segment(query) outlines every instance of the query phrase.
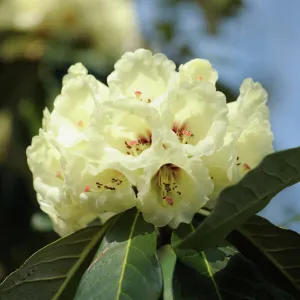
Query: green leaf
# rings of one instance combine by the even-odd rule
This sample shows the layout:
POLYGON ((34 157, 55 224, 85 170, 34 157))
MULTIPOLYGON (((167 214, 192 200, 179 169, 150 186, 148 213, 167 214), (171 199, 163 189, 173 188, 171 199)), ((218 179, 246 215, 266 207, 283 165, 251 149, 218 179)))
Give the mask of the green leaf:
POLYGON ((239 226, 254 214, 264 208, 276 194, 285 188, 294 184, 300 181, 300 147, 275 153, 266 157, 259 166, 251 171, 238 183, 222 191, 220 195, 215 208, 210 216, 206 218, 203 222, 197 229, 178 244, 173 246, 185 249, 191 248, 199 251, 206 248, 213 247, 226 238, 231 231, 239 226))
POLYGON ((170 245, 165 245, 165 246, 158 250, 158 256, 160 263, 162 271, 163 278, 164 284, 163 299, 166 300, 173 300, 173 289, 172 285, 173 277, 173 273, 175 268, 176 260, 176 254, 170 245))
POLYGON ((140 212, 132 209, 116 217, 115 221, 107 232, 92 263, 83 276, 76 294, 75 299, 80 300, 94 299, 101 300, 135 299, 152 300, 158 299, 162 290, 162 284, 161 271, 156 253, 157 237, 155 229, 153 225, 145 222, 140 212))
POLYGON ((62 238, 43 248, 30 257, 21 268, 11 274, 0 286, 0 299, 11 300, 19 299, 26 300, 65 299, 72 299, 80 279, 90 262, 102 238, 110 223, 110 221, 102 227, 98 226, 88 227, 78 231, 66 237, 62 238))
POLYGON ((237 247, 239 251, 240 251, 264 269, 267 274, 271 275, 278 285, 294 294, 297 299, 300 299, 300 235, 293 231, 277 227, 262 217, 257 216, 253 216, 237 230, 230 234, 228 240, 237 247))
MULTIPOLYGON (((217 248, 213 248, 198 252, 191 250, 184 250, 178 249, 177 252, 180 262, 177 262, 174 274, 174 280, 173 284, 174 290, 174 300, 193 299, 220 300, 231 299, 229 300, 260 299, 276 299, 280 300, 287 299, 293 299, 293 297, 278 289, 264 277, 257 266, 238 252, 234 247, 226 245, 217 248)), ((191 224, 187 225, 182 225, 174 233, 172 239, 181 239, 192 231, 194 231, 194 226, 191 224)))

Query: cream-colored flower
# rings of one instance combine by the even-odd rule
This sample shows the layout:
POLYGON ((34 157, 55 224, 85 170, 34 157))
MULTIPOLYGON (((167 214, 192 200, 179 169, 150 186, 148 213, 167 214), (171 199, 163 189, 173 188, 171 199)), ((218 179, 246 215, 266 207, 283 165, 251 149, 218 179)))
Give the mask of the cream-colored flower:
POLYGON ((73 155, 82 152, 88 143, 88 139, 85 133, 90 121, 91 115, 94 109, 94 101, 93 94, 97 93, 99 101, 108 97, 108 88, 99 82, 92 76, 87 74, 87 70, 80 63, 70 67, 68 73, 63 79, 63 86, 61 94, 54 100, 54 110, 50 113, 48 109, 44 109, 44 116, 41 129, 39 135, 33 138, 32 144, 27 150, 28 164, 33 174, 34 186, 42 210, 48 213, 53 222, 55 230, 62 235, 78 229, 84 226, 89 221, 97 216, 88 206, 84 205, 80 202, 80 195, 72 193, 66 186, 65 181, 66 172, 73 155))
POLYGON ((240 88, 240 95, 235 103, 229 104, 229 116, 230 126, 229 130, 236 134, 238 137, 236 142, 237 156, 236 167, 238 170, 238 180, 248 171, 258 165, 264 157, 274 151, 272 143, 273 141, 273 134, 271 130, 271 126, 269 120, 269 111, 267 105, 267 93, 260 83, 254 82, 249 78, 244 80, 240 88))
POLYGON ((195 213, 200 210, 208 200, 207 196, 213 191, 213 184, 206 167, 202 161, 196 157, 188 157, 182 149, 174 147, 164 148, 166 147, 156 147, 149 150, 147 159, 142 171, 137 181, 138 199, 139 202, 138 207, 143 214, 145 220, 157 226, 163 226, 168 225, 176 229, 180 223, 190 223, 195 213))
POLYGON ((86 140, 86 136, 85 131, 89 124, 91 116, 94 110, 94 95, 97 93, 98 101, 105 100, 108 96, 109 92, 107 86, 96 80, 92 75, 88 75, 86 69, 82 64, 78 63, 69 68, 68 73, 63 79, 63 85, 61 93, 54 101, 54 108, 48 121, 47 130, 55 137, 59 144, 68 148, 74 146, 79 143, 86 140))
POLYGON ((241 87, 241 94, 236 103, 226 105, 225 96, 216 90, 215 83, 217 75, 208 62, 201 60, 194 60, 184 65, 176 72, 174 63, 161 54, 152 55, 150 51, 140 49, 132 53, 127 53, 116 63, 114 72, 109 76, 108 87, 99 82, 80 64, 73 65, 63 80, 62 93, 55 99, 53 112, 44 111, 43 128, 27 150, 28 162, 34 178, 34 185, 41 208, 50 215, 56 231, 63 235, 84 226, 95 217, 119 213, 136 206, 142 213, 146 221, 158 226, 168 225, 175 229, 181 222, 190 223, 195 213, 205 205, 212 208, 221 190, 227 186, 236 182, 249 170, 257 165, 265 155, 273 151, 272 144, 273 137, 270 128, 265 90, 258 84, 249 79, 245 80, 241 87), (197 79, 195 75, 204 77, 197 79))
POLYGON ((272 144, 273 140, 273 136, 269 120, 269 113, 267 105, 267 93, 259 83, 254 83, 252 79, 246 79, 242 84, 240 90, 240 95, 236 101, 228 104, 229 112, 229 126, 227 134, 224 141, 224 146, 218 151, 214 153, 209 157, 203 159, 208 166, 215 185, 214 192, 210 195, 210 199, 215 200, 222 189, 238 181, 250 170, 258 165, 264 157, 274 151, 272 144))
POLYGON ((136 183, 136 173, 133 171, 126 168, 126 164, 124 165, 121 163, 127 158, 118 151, 112 148, 107 148, 101 153, 100 151, 98 160, 90 160, 86 157, 82 156, 73 158, 69 166, 66 176, 66 186, 72 195, 73 194, 79 196, 81 203, 89 207, 89 210, 99 215, 106 212, 115 213, 119 213, 136 206, 136 196, 133 187, 136 183))
POLYGON ((193 59, 187 63, 180 66, 179 68, 179 72, 181 80, 182 81, 207 81, 212 83, 215 84, 218 78, 218 74, 209 61, 204 59, 193 59))
POLYGON ((175 69, 176 67, 174 63, 161 53, 153 55, 149 50, 139 49, 134 52, 126 52, 115 65, 115 70, 108 76, 108 84, 113 98, 132 98, 144 103, 146 103, 150 106, 156 106, 162 102, 167 95, 169 86, 176 82, 178 75, 175 69))
POLYGON ((202 82, 187 82, 182 82, 170 92, 167 98, 161 108, 161 114, 164 121, 185 149, 188 154, 198 156, 208 155, 219 149, 223 144, 223 140, 227 129, 228 121, 227 116, 228 110, 225 97, 221 92, 216 91, 216 87, 212 83, 204 81, 202 82))
POLYGON ((89 211, 88 207, 84 207, 79 201, 79 197, 69 194, 65 188, 64 185, 65 170, 61 162, 61 155, 52 142, 52 137, 41 129, 40 130, 39 135, 33 138, 31 146, 29 146, 26 152, 28 160, 28 164, 30 169, 33 174, 33 181, 38 201, 42 210, 49 215, 53 223, 54 229, 61 235, 65 235, 81 228, 94 218, 97 216, 89 211))

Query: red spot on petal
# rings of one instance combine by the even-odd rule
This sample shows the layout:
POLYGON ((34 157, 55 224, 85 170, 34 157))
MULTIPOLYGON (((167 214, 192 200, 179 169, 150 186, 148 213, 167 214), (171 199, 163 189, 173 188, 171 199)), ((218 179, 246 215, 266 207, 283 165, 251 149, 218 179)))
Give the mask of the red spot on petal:
POLYGON ((199 77, 198 75, 196 79, 199 80, 203 80, 205 78, 201 75, 199 75, 199 77))
POLYGON ((165 197, 165 199, 169 205, 173 206, 174 202, 172 198, 168 197, 165 197))
POLYGON ((77 126, 82 127, 83 127, 83 122, 84 121, 80 120, 77 122, 77 126))
POLYGON ((86 185, 84 190, 85 192, 89 192, 90 190, 90 186, 88 185, 86 185))
POLYGON ((245 170, 250 170, 251 168, 248 164, 244 163, 244 165, 243 165, 245 170))
POLYGON ((142 93, 141 91, 135 91, 135 93, 136 97, 140 97, 142 93))

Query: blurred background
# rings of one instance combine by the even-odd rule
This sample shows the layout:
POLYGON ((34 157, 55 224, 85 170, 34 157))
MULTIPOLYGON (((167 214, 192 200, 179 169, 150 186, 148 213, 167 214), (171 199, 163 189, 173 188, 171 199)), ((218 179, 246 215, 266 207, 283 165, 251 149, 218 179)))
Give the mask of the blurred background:
MULTIPOLYGON (((218 88, 226 94, 228 101, 234 101, 239 93, 239 86, 244 78, 249 77, 261 82, 268 91, 272 126, 275 137, 274 146, 277 151, 300 145, 300 56, 300 4, 299 0, 279 1, 263 0, 66 0, 0 0, 0 282, 34 252, 59 237, 51 230, 51 222, 39 209, 33 189, 31 174, 27 166, 25 150, 41 125, 42 111, 45 106, 52 108, 54 98, 60 91, 62 78, 71 64, 80 61, 100 80, 106 83, 106 77, 112 71, 115 61, 127 50, 133 50, 141 47, 148 48, 154 52, 162 52, 179 65, 190 59, 197 57, 209 59, 219 73, 218 88)), ((300 232, 300 184, 281 192, 260 214, 276 224, 300 232)))

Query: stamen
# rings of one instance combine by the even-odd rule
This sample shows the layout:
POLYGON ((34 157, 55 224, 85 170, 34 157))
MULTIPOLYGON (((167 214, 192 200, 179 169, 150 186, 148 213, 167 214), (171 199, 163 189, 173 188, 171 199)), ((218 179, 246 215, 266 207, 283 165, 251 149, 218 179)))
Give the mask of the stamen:
POLYGON ((173 199, 169 197, 165 197, 164 200, 166 200, 167 203, 172 206, 174 205, 174 203, 173 199))
POLYGON ((166 204, 173 206, 174 204, 174 199, 169 195, 176 193, 179 197, 182 193, 178 190, 178 186, 176 180, 176 176, 179 174, 176 174, 180 169, 172 164, 167 164, 162 166, 159 170, 157 174, 158 178, 158 185, 159 185, 161 189, 162 203, 163 206, 168 205, 166 204))
POLYGON ((142 92, 140 91, 135 91, 136 98, 139 100, 141 96, 142 92))
POLYGON ((124 142, 126 146, 127 150, 127 152, 126 150, 127 155, 137 156, 150 147, 152 142, 151 139, 151 132, 149 138, 147 138, 144 136, 140 136, 138 140, 132 140, 128 142, 126 141, 124 142))
POLYGON ((173 131, 175 132, 178 137, 179 141, 183 144, 187 144, 190 143, 191 138, 195 137, 194 136, 194 134, 190 131, 186 129, 186 125, 185 124, 180 127, 180 128, 173 126, 173 131), (177 129, 176 133, 174 130, 175 127, 177 129))
POLYGON ((245 162, 243 166, 245 170, 251 170, 251 167, 246 163, 245 162))
POLYGON ((83 122, 84 121, 80 120, 77 122, 77 126, 82 127, 84 126, 83 122))
POLYGON ((56 174, 56 178, 63 180, 64 180, 64 179, 60 171, 57 171, 56 174))
POLYGON ((141 98, 142 94, 142 92, 137 90, 136 92, 135 90, 135 95, 137 100, 139 100, 143 102, 150 103, 152 102, 150 98, 145 99, 141 98))
POLYGON ((89 192, 98 193, 104 190, 108 190, 115 191, 122 183, 126 181, 126 177, 122 174, 120 173, 118 174, 110 180, 103 183, 97 181, 95 185, 96 185, 96 189, 94 188, 92 189, 90 185, 86 185, 84 190, 85 192, 89 192))

